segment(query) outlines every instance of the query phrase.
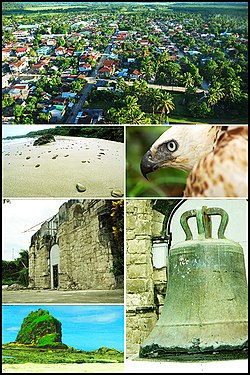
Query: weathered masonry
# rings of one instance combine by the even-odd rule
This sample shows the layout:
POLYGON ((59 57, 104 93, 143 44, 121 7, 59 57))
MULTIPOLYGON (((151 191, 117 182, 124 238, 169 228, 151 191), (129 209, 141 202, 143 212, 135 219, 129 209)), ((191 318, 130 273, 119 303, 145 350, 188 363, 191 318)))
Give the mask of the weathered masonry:
POLYGON ((123 287, 123 267, 117 267, 117 264, 123 264, 123 249, 113 236, 112 229, 112 220, 111 216, 112 200, 80 200, 74 199, 66 202, 59 208, 59 212, 50 219, 44 222, 39 230, 32 236, 29 251, 29 288, 72 289, 92 289, 101 290, 119 288, 123 287))
POLYGON ((138 353, 140 345, 146 338, 153 328, 157 321, 159 316, 159 310, 163 307, 166 288, 166 278, 167 276, 165 267, 159 270, 155 269, 152 262, 152 238, 160 234, 164 216, 153 209, 151 200, 127 200, 126 205, 126 241, 127 245, 126 254, 126 330, 126 348, 128 357, 138 353))

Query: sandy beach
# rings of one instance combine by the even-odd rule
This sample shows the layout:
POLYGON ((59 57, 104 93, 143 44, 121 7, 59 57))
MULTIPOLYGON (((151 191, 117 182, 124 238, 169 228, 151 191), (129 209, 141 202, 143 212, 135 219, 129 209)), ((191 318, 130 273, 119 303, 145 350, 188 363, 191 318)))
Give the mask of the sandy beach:
POLYGON ((65 364, 61 363, 57 364, 48 364, 28 363, 23 364, 7 364, 9 365, 3 364, 2 367, 2 372, 5 373, 110 373, 115 372, 120 373, 124 372, 124 363, 99 363, 69 364, 65 364))
POLYGON ((55 141, 41 146, 33 146, 35 139, 32 138, 17 142, 12 141, 3 143, 2 159, 3 167, 3 196, 7 198, 16 197, 76 197, 81 198, 92 197, 109 198, 116 195, 113 191, 118 192, 118 198, 120 193, 124 194, 124 143, 92 138, 60 136, 55 136, 55 141))

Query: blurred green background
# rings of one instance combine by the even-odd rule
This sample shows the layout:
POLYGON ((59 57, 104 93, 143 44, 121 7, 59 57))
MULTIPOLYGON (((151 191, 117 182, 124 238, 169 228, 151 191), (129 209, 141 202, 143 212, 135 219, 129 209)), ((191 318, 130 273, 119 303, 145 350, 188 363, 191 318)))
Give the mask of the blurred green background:
POLYGON ((159 169, 152 173, 148 174, 148 181, 142 176, 140 169, 140 163, 144 154, 162 133, 167 130, 170 126, 161 125, 161 126, 142 126, 127 126, 126 131, 126 197, 157 197, 161 196, 166 197, 179 197, 183 196, 183 191, 185 187, 187 172, 182 171, 172 168, 165 168, 159 169))

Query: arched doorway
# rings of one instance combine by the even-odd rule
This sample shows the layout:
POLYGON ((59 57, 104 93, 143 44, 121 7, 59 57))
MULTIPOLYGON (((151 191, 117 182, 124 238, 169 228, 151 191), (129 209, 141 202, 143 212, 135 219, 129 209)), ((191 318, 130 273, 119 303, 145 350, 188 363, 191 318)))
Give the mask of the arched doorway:
POLYGON ((51 289, 54 289, 59 287, 59 282, 60 262, 60 249, 58 245, 56 244, 52 246, 50 253, 50 278, 51 282, 50 283, 51 289))

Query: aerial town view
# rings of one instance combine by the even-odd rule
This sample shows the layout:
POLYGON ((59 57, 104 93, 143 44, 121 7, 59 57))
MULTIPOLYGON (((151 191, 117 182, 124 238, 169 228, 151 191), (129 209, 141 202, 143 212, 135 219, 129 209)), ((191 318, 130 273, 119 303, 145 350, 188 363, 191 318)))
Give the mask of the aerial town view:
POLYGON ((170 2, 3 2, 2 13, 3 46, 2 51, 3 66, 2 75, 2 124, 118 124, 239 123, 246 124, 248 113, 248 7, 246 2, 214 3, 170 2))

